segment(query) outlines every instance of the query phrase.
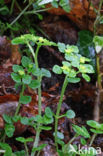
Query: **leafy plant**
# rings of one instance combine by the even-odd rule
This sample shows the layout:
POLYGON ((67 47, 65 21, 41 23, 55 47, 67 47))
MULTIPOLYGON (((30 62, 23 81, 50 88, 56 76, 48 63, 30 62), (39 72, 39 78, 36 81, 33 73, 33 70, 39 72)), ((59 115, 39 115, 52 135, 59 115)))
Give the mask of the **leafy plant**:
MULTIPOLYGON (((79 54, 79 50, 77 46, 71 45, 66 45, 62 43, 58 43, 58 48, 62 54, 63 53, 64 53, 65 60, 66 59, 67 60, 62 62, 63 65, 61 67, 57 65, 56 64, 53 68, 54 73, 59 74, 60 74, 64 73, 65 75, 64 84, 63 82, 60 98, 59 103, 57 107, 57 111, 55 117, 55 142, 57 150, 58 150, 58 135, 57 137, 58 130, 57 132, 58 125, 58 121, 60 112, 63 99, 64 94, 67 86, 69 82, 70 83, 78 83, 80 81, 80 77, 78 77, 78 74, 81 73, 82 77, 87 81, 89 82, 90 80, 90 76, 87 74, 94 73, 94 71, 93 67, 89 64, 87 63, 90 63, 90 59, 86 58, 79 54)), ((74 118, 74 115, 73 116, 74 118)))
MULTIPOLYGON (((41 125, 44 124, 49 124, 53 122, 52 112, 51 112, 50 108, 46 108, 45 113, 43 117, 41 115, 42 108, 41 97, 41 85, 42 79, 44 76, 49 78, 51 75, 49 71, 43 68, 40 69, 38 63, 38 53, 41 46, 56 46, 56 43, 50 41, 41 37, 32 35, 31 34, 27 34, 25 35, 20 36, 22 37, 18 37, 12 40, 12 43, 15 44, 26 44, 28 47, 29 48, 34 60, 34 64, 28 57, 25 56, 23 57, 21 63, 22 61, 22 66, 14 65, 13 67, 13 71, 16 72, 11 74, 11 75, 14 81, 19 85, 19 84, 23 86, 23 88, 20 94, 20 97, 18 107, 15 114, 16 115, 18 114, 20 107, 21 104, 26 104, 30 102, 31 101, 31 97, 27 96, 24 96, 23 93, 26 85, 27 85, 33 89, 38 89, 38 110, 39 114, 36 118, 37 126, 33 125, 35 127, 36 131, 36 137, 34 143, 33 148, 37 148, 39 140, 39 137, 41 130, 49 130, 52 128, 45 126, 41 125), (31 42, 35 43, 37 46, 35 51, 34 53, 34 49, 32 47, 31 42), (36 81, 35 79, 34 81, 31 75, 31 74, 37 77, 36 81)), ((34 154, 34 151, 33 149, 31 156, 35 155, 34 154)))

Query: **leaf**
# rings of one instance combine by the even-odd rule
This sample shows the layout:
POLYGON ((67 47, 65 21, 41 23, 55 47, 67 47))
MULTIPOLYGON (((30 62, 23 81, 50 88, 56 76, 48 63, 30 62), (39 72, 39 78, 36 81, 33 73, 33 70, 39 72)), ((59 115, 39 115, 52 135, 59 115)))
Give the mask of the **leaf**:
POLYGON ((40 126, 40 129, 43 130, 47 130, 48 131, 52 129, 51 127, 47 126, 40 126))
POLYGON ((62 74, 62 70, 60 66, 56 65, 54 65, 53 70, 54 73, 58 74, 62 74))
POLYGON ((20 151, 15 152, 16 156, 25 156, 26 154, 24 150, 20 151))
MULTIPOLYGON (((58 131, 57 133, 57 137, 62 140, 63 138, 64 140, 64 134, 58 131)), ((55 133, 52 134, 55 136, 55 133)))
POLYGON ((66 45, 64 43, 58 42, 58 45, 57 43, 59 51, 63 53, 64 53, 64 51, 66 47, 66 45))
POLYGON ((90 82, 90 76, 86 74, 82 74, 82 77, 88 82, 90 82))
POLYGON ((10 124, 6 124, 5 127, 5 132, 8 137, 12 137, 14 133, 15 129, 14 125, 10 124))
POLYGON ((43 117, 43 123, 45 124, 49 124, 53 123, 54 119, 53 121, 53 116, 52 118, 48 118, 45 114, 43 117))
POLYGON ((81 55, 91 59, 91 63, 93 66, 94 68, 96 63, 96 58, 94 46, 93 41, 93 33, 90 33, 92 32, 85 30, 83 30, 79 32, 78 35, 78 40, 77 45, 79 49, 79 51, 81 55))
POLYGON ((68 110, 65 115, 66 117, 71 119, 75 117, 75 112, 72 110, 68 110))
POLYGON ((77 134, 82 136, 86 138, 90 138, 90 136, 87 130, 84 126, 80 127, 76 125, 73 125, 72 127, 73 129, 77 134))
POLYGON ((48 118, 52 118, 53 116, 53 114, 50 108, 48 107, 47 106, 45 110, 45 114, 48 118))
POLYGON ((96 129, 100 129, 101 128, 101 124, 100 124, 97 122, 93 120, 89 120, 88 122, 87 120, 87 126, 88 124, 91 128, 92 127, 96 129))
POLYGON ((27 104, 31 102, 31 97, 29 96, 20 96, 20 100, 19 98, 20 103, 25 104, 27 104))
POLYGON ((11 78, 17 83, 21 83, 21 79, 19 75, 15 73, 11 73, 11 78))
POLYGON ((42 68, 41 67, 42 76, 44 76, 50 78, 51 76, 51 74, 49 70, 42 68))
POLYGON ((33 138, 29 138, 20 137, 16 138, 16 140, 22 143, 32 142, 33 140, 33 138))
POLYGON ((22 124, 27 125, 28 125, 29 121, 29 118, 27 117, 21 117, 21 120, 20 120, 22 124))
POLYGON ((90 131, 97 134, 103 134, 103 130, 96 129, 92 129, 91 127, 90 131))
POLYGON ((32 149, 32 152, 39 151, 40 151, 47 146, 47 144, 43 144, 38 147, 32 149))
POLYGON ((5 143, 1 143, 0 141, 0 147, 5 150, 5 152, 3 156, 11 156, 12 155, 12 151, 11 147, 7 144, 5 143))
POLYGON ((29 85, 30 88, 34 89, 39 88, 41 84, 40 84, 39 80, 32 80, 30 84, 29 85))
POLYGON ((71 83, 76 83, 80 82, 80 78, 68 78, 68 82, 71 83))
POLYGON ((87 143, 87 142, 84 138, 80 138, 80 141, 82 145, 86 145, 87 143))
POLYGON ((14 72, 18 72, 19 70, 23 70, 22 66, 17 65, 13 65, 13 68, 12 68, 14 72))
POLYGON ((11 124, 12 124, 12 120, 11 116, 7 115, 8 114, 3 114, 3 119, 4 119, 6 123, 11 124))
POLYGON ((30 75, 25 75, 24 77, 23 75, 22 82, 25 84, 30 84, 31 80, 32 79, 30 75))
POLYGON ((28 66, 31 62, 31 61, 28 57, 24 56, 23 56, 21 61, 23 66, 25 67, 29 67, 28 66))

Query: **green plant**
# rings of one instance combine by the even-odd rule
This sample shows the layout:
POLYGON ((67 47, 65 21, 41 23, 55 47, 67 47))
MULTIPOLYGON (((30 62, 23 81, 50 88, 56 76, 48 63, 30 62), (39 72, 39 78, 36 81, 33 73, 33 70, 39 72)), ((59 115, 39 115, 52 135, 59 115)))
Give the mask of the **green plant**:
POLYGON ((88 64, 90 61, 91 60, 79 54, 79 50, 78 47, 73 45, 74 46, 66 45, 63 43, 58 43, 58 48, 60 51, 60 52, 64 53, 65 59, 68 61, 64 61, 62 62, 63 66, 61 67, 57 65, 56 64, 53 68, 53 70, 56 74, 60 74, 64 73, 65 75, 64 84, 63 82, 61 93, 59 102, 57 107, 57 111, 55 117, 55 144, 58 151, 58 133, 57 135, 58 131, 57 132, 58 124, 58 119, 60 118, 59 116, 60 112, 63 99, 64 94, 67 86, 69 82, 70 83, 77 83, 81 80, 80 79, 78 76, 79 73, 81 73, 82 77, 87 81, 89 82, 90 80, 90 76, 87 74, 94 73, 94 71, 93 67, 89 64, 88 64))
MULTIPOLYGON (((20 85, 22 85, 22 90, 20 94, 19 104, 18 105, 15 115, 17 115, 19 111, 20 107, 21 104, 25 104, 30 102, 31 101, 31 97, 27 96, 24 96, 23 94, 25 87, 25 85, 27 85, 33 89, 38 88, 38 111, 39 115, 37 119, 36 136, 35 141, 33 147, 34 148, 36 148, 38 146, 40 131, 41 133, 41 128, 42 122, 47 122, 46 120, 48 119, 48 122, 49 123, 53 122, 52 116, 53 115, 49 116, 50 110, 51 109, 47 108, 45 114, 49 111, 48 116, 48 118, 47 119, 47 115, 45 115, 44 114, 43 121, 40 120, 42 120, 41 113, 42 109, 41 98, 41 87, 42 77, 46 76, 47 78, 51 77, 51 75, 49 71, 43 68, 40 69, 38 63, 38 54, 40 47, 44 45, 45 46, 55 46, 57 45, 53 42, 48 41, 48 40, 38 36, 35 36, 28 34, 24 35, 20 36, 22 37, 18 37, 12 40, 12 43, 15 44, 26 44, 28 47, 29 48, 34 60, 34 62, 33 64, 29 58, 25 56, 23 57, 21 63, 22 61, 22 66, 14 65, 13 67, 13 71, 16 72, 11 74, 11 75, 13 79, 17 84, 17 86, 20 85), (37 46, 35 52, 30 43, 31 42, 32 42, 36 44, 37 46), (37 80, 32 80, 32 78, 31 74, 37 77, 37 80), (26 69, 26 70, 22 68, 25 67, 26 69)), ((42 129, 49 129, 51 128, 47 128, 42 126, 42 129)), ((31 155, 34 155, 34 153, 33 151, 31 155)))

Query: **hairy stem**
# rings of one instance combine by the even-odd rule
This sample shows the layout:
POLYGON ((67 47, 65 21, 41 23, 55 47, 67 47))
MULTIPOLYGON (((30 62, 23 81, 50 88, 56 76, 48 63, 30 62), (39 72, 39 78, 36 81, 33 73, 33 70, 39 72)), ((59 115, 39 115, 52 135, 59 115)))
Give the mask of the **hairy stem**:
POLYGON ((57 108, 57 110, 55 118, 55 143, 57 151, 58 149, 58 145, 57 141, 58 139, 57 135, 58 123, 58 119, 60 112, 63 99, 64 94, 68 83, 67 78, 69 76, 66 75, 64 80, 64 84, 63 82, 61 93, 59 102, 57 108))
MULTIPOLYGON (((20 100, 16 109, 15 115, 13 116, 17 116, 19 112, 21 105, 20 100)), ((25 87, 24 83, 22 86, 22 89, 20 95, 21 97, 23 95, 25 87)))
MULTIPOLYGON (((34 51, 32 47, 28 42, 27 44, 33 56, 37 70, 39 68, 38 61, 38 53, 41 46, 42 45, 37 45, 36 51, 34 54, 34 51)), ((39 79, 40 85, 38 89, 38 112, 41 117, 42 108, 41 97, 41 84, 42 78, 43 77, 39 76, 37 77, 38 81, 39 79)), ((40 129, 41 124, 38 122, 37 124, 36 135, 35 140, 33 146, 33 148, 36 148, 38 146, 40 134, 41 130, 40 129)), ((35 154, 35 152, 33 152, 32 151, 31 156, 34 156, 35 154)))
POLYGON ((25 150, 26 152, 26 156, 29 156, 28 148, 26 143, 24 143, 25 150))

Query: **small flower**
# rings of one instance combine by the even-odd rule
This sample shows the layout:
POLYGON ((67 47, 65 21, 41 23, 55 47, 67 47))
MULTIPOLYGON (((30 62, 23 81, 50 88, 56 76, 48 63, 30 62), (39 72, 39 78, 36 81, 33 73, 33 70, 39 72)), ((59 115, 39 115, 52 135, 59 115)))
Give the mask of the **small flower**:
POLYGON ((22 76, 26 73, 22 70, 19 70, 18 72, 20 76, 22 76))
POLYGON ((85 57, 80 57, 80 63, 85 63, 86 59, 85 61, 85 57))

